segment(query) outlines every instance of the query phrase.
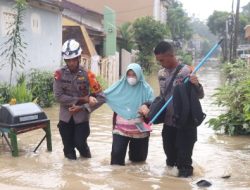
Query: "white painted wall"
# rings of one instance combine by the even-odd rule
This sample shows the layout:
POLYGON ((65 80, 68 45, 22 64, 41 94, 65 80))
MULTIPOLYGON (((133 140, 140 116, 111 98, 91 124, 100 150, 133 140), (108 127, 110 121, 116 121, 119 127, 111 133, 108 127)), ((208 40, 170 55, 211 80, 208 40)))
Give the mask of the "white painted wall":
MULTIPOLYGON (((54 70, 60 66, 61 58, 62 33, 61 14, 60 10, 50 10, 39 7, 35 7, 29 6, 26 11, 24 19, 24 26, 25 30, 23 34, 23 39, 28 45, 26 51, 26 60, 24 70, 18 68, 14 73, 15 78, 18 73, 27 72, 32 68, 37 68, 47 70, 54 70)), ((13 1, 5 0, 0 0, 0 44, 7 40, 6 33, 6 15, 11 12, 10 9, 12 7, 13 1)), ((9 79, 10 67, 8 66, 0 70, 0 81, 8 81, 9 79)), ((0 59, 1 64, 4 60, 3 55, 0 59)), ((11 16, 8 17, 11 19, 11 16)))
POLYGON ((127 66, 131 63, 132 63, 132 58, 131 53, 124 49, 122 49, 121 54, 121 75, 124 76, 126 75, 127 66))
POLYGON ((153 11, 154 19, 161 22, 162 23, 166 23, 167 15, 167 8, 166 10, 167 2, 164 0, 154 0, 154 7, 153 11))
POLYGON ((81 23, 85 25, 90 26, 99 31, 103 31, 103 25, 100 21, 95 15, 87 14, 82 15, 78 13, 73 12, 70 10, 64 9, 63 11, 63 15, 67 16, 74 19, 75 20, 76 20, 81 23))

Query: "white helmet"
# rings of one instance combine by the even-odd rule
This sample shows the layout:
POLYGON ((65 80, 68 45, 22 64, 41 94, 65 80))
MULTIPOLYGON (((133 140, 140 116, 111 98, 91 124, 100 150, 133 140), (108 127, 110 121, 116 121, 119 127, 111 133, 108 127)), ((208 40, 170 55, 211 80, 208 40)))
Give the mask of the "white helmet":
POLYGON ((70 39, 70 40, 65 41, 62 47, 62 53, 63 59, 72 59, 77 57, 81 55, 82 50, 79 43, 74 39, 70 39))

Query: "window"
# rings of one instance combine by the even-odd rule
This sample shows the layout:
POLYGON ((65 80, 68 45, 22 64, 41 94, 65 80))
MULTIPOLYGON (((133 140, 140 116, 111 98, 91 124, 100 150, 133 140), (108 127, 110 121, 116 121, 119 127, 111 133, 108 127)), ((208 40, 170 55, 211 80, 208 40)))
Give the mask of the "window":
POLYGON ((32 15, 31 13, 31 28, 33 33, 37 33, 40 34, 41 30, 41 25, 40 16, 37 14, 33 13, 32 15))
POLYGON ((14 20, 15 15, 16 17, 16 13, 10 8, 6 7, 2 7, 1 16, 0 18, 2 18, 1 21, 2 24, 1 25, 2 36, 6 36, 9 30, 10 31, 11 31, 13 26, 14 20))

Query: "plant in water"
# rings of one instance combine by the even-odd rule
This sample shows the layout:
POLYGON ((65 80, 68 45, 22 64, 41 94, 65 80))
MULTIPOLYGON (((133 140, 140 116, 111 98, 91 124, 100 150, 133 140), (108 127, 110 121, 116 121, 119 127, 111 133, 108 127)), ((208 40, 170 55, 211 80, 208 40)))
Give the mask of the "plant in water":
POLYGON ((24 31, 23 22, 24 17, 27 4, 26 0, 16 0, 16 2, 13 8, 13 9, 15 13, 13 17, 13 23, 9 26, 7 34, 7 38, 8 38, 1 46, 2 51, 0 54, 0 56, 5 56, 5 61, 1 64, 0 65, 0 69, 6 65, 10 65, 10 71, 9 84, 11 87, 12 81, 13 70, 17 67, 23 68, 25 63, 25 54, 24 50, 26 49, 27 45, 28 44, 24 42, 22 38, 22 32, 24 31))
POLYGON ((226 112, 222 114, 217 118, 210 119, 208 122, 210 127, 211 125, 214 130, 221 130, 223 129, 225 133, 230 135, 245 134, 250 134, 250 87, 249 89, 250 83, 250 69, 249 64, 239 59, 236 63, 232 64, 230 63, 223 66, 226 77, 226 81, 225 85, 217 89, 217 91, 214 95, 216 99, 215 103, 220 106, 227 108, 226 112))

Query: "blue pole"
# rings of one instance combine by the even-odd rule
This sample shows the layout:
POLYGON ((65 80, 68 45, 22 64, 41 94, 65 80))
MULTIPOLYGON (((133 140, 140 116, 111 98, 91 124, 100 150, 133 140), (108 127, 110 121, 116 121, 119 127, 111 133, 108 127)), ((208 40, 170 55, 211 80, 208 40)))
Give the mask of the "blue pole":
MULTIPOLYGON (((223 39, 221 39, 218 43, 214 45, 211 49, 206 55, 195 68, 193 72, 190 74, 195 74, 201 67, 202 66, 204 65, 207 60, 212 54, 219 46, 222 43, 223 39)), ((159 116, 162 112, 169 104, 172 101, 173 97, 174 96, 171 96, 164 105, 159 111, 152 119, 149 123, 149 125, 153 124, 154 122, 159 116)), ((184 81, 184 83, 188 82, 189 78, 186 78, 184 81)))

